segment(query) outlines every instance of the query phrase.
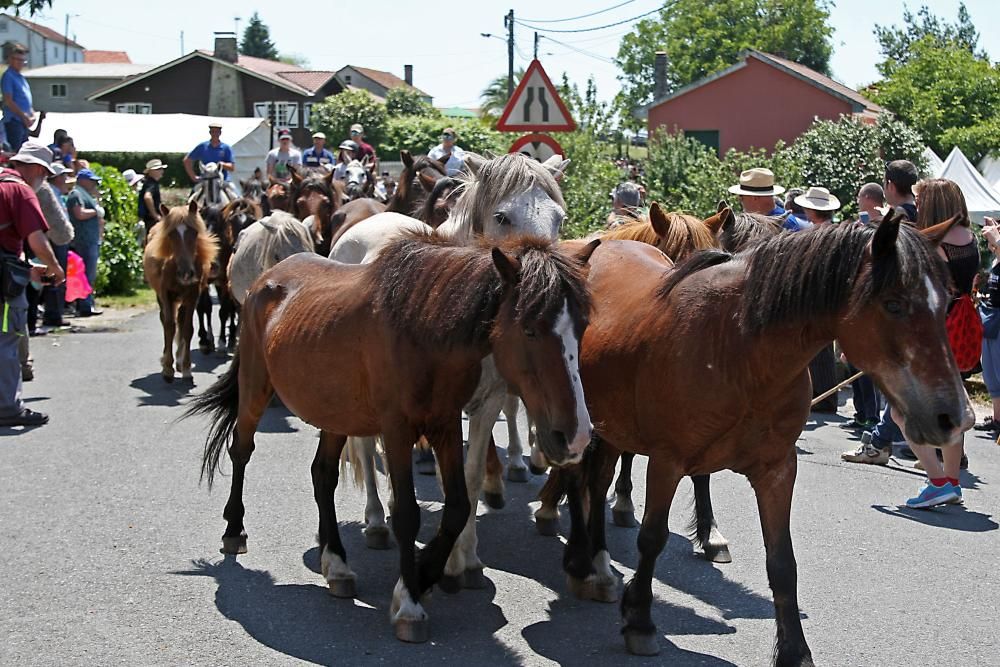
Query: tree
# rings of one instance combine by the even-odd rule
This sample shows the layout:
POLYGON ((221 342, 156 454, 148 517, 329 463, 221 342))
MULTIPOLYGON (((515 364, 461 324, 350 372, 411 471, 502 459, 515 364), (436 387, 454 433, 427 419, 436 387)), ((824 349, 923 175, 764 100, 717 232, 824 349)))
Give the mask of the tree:
POLYGON ((254 12, 244 32, 242 41, 239 49, 241 54, 249 56, 273 60, 277 60, 279 54, 274 44, 270 39, 269 30, 259 17, 258 13, 254 12))
POLYGON ((636 108, 652 101, 655 51, 665 51, 668 59, 667 90, 674 90, 736 63, 741 51, 752 48, 774 54, 805 65, 827 75, 832 50, 828 0, 730 0, 726 2, 705 2, 701 0, 676 0, 666 4, 659 14, 641 21, 621 41, 616 61, 622 73, 619 77, 623 85, 619 99, 624 119, 636 108))
POLYGON ((52 0, 0 0, 0 9, 14 9, 16 13, 20 13, 21 9, 26 7, 29 11, 29 15, 33 15, 50 6, 51 8, 52 0))
POLYGON ((440 117, 440 112, 427 102, 417 90, 407 86, 390 89, 386 97, 386 107, 389 117, 412 116, 418 116, 434 118, 440 117))
MULTIPOLYGON (((480 116, 491 121, 494 125, 501 114, 508 101, 508 86, 507 75, 500 75, 492 80, 480 95, 480 116)), ((515 89, 524 75, 525 71, 522 67, 514 72, 514 85, 515 89)))
POLYGON ((387 117, 386 106, 379 102, 366 90, 348 90, 329 97, 322 102, 313 106, 311 112, 311 130, 324 132, 330 139, 332 145, 338 145, 342 139, 348 138, 351 124, 360 123, 365 127, 365 139, 369 144, 378 145, 384 134, 387 117))
POLYGON ((908 62, 916 43, 926 37, 931 37, 936 47, 941 48, 957 47, 966 50, 978 59, 986 60, 987 56, 983 50, 977 50, 979 35, 972 22, 964 3, 960 3, 956 22, 951 24, 931 13, 927 6, 922 6, 916 15, 904 7, 902 27, 876 25, 874 32, 885 60, 878 67, 883 76, 889 76, 895 68, 908 62))
POLYGON ((276 59, 281 62, 303 68, 308 68, 310 64, 309 60, 303 55, 296 53, 280 53, 276 59))

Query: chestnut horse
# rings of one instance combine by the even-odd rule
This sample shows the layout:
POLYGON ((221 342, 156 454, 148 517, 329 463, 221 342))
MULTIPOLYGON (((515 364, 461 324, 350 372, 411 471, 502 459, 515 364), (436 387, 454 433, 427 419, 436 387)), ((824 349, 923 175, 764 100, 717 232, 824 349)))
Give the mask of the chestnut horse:
POLYGON ((925 235, 889 216, 875 229, 845 225, 773 237, 738 255, 709 250, 694 254, 669 273, 645 246, 605 243, 591 259, 589 282, 597 305, 582 343, 582 370, 589 406, 600 433, 569 493, 572 528, 563 563, 575 590, 602 598, 616 587, 604 536, 604 502, 591 502, 586 519, 581 494, 601 499, 609 486, 619 451, 647 454, 646 505, 638 540, 640 560, 634 577, 625 588, 621 604, 626 646, 631 653, 654 654, 660 650, 650 612, 654 565, 668 538, 668 512, 679 478, 727 469, 746 475, 756 495, 778 628, 774 657, 778 665, 813 665, 799 616, 796 570, 789 521, 797 462, 795 445, 810 411, 811 387, 807 366, 818 350, 838 338, 849 358, 874 379, 899 411, 907 441, 948 447, 975 420, 948 344, 944 322, 948 296, 948 273, 935 248, 954 221, 931 228, 925 235))
POLYGON ((186 380, 191 378, 190 346, 193 335, 193 317, 198 296, 207 284, 212 264, 217 255, 217 241, 207 230, 196 205, 193 201, 187 205, 169 208, 161 204, 163 220, 154 227, 147 241, 143 260, 146 279, 157 296, 164 339, 163 353, 161 358, 162 376, 168 383, 174 380, 174 356, 170 347, 176 337, 177 354, 176 368, 186 380))
POLYGON ((228 524, 222 541, 224 553, 245 553, 243 482, 258 421, 275 392, 293 413, 322 430, 312 473, 318 508, 322 571, 334 596, 354 597, 354 581, 339 534, 334 497, 339 475, 338 463, 347 435, 373 436, 382 432, 395 499, 392 527, 399 545, 401 577, 394 590, 391 614, 397 636, 404 641, 426 641, 428 633, 427 616, 419 600, 441 578, 446 561, 471 512, 463 468, 462 409, 477 388, 483 359, 491 354, 502 379, 520 391, 530 415, 538 421, 541 447, 556 465, 578 462, 590 440, 591 426, 578 373, 579 342, 591 307, 583 269, 593 245, 577 256, 563 254, 542 239, 515 238, 500 246, 457 247, 434 235, 415 235, 392 242, 371 265, 345 265, 313 255, 299 254, 272 268, 256 282, 245 302, 238 353, 226 374, 193 403, 187 414, 210 413, 213 421, 203 454, 202 473, 211 481, 225 447, 233 463, 231 494, 223 514, 228 524), (420 435, 427 437, 439 460, 445 499, 439 532, 417 556, 414 545, 421 518, 413 488, 411 452, 420 435))

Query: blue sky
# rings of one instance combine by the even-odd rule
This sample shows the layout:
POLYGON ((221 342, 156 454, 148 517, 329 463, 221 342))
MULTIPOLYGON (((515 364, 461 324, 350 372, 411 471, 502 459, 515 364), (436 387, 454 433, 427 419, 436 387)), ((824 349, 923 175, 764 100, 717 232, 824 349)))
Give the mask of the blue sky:
MULTIPOLYGON (((67 12, 70 16, 70 34, 87 48, 127 51, 135 63, 160 64, 181 55, 180 31, 184 33, 184 51, 212 47, 214 31, 233 30, 239 15, 241 29, 256 8, 280 51, 304 55, 312 68, 337 70, 347 63, 402 73, 404 64, 414 64, 415 84, 434 96, 436 106, 476 106, 479 93, 491 78, 506 73, 507 61, 503 16, 512 7, 518 20, 549 20, 578 16, 620 4, 621 0, 581 0, 448 2, 397 0, 363 3, 338 1, 266 3, 189 0, 170 0, 166 2, 127 2, 120 0, 55 0, 51 9, 33 19, 62 32, 67 12), (484 38, 480 33, 492 33, 498 37, 484 38)), ((904 4, 901 0, 838 0, 830 13, 835 32, 832 67, 835 78, 856 88, 877 78, 878 47, 871 30, 874 24, 898 23, 904 4)), ((553 80, 564 72, 581 84, 593 75, 601 98, 611 98, 617 90, 617 68, 610 62, 629 23, 601 31, 550 34, 563 45, 543 38, 540 59, 553 80)), ((658 0, 634 0, 619 8, 576 21, 545 24, 552 28, 573 29, 600 26, 632 18, 663 4, 658 0)), ((1000 55, 990 27, 1000 25, 1000 0, 967 0, 966 5, 981 34, 980 43, 995 61, 1000 55)), ((517 26, 515 66, 525 66, 531 58, 533 30, 517 26)), ((952 20, 957 15, 958 0, 926 0, 934 12, 952 20)), ((923 2, 907 2, 915 11, 923 2)))

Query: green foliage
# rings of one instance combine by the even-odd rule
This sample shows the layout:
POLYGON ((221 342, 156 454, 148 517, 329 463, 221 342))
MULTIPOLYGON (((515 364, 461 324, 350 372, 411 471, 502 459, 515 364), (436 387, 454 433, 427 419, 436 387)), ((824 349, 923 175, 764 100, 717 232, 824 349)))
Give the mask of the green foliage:
POLYGON ((903 64, 882 67, 890 72, 886 79, 871 87, 869 91, 873 99, 890 110, 919 133, 930 147, 941 156, 946 155, 956 143, 974 163, 991 150, 1000 148, 997 126, 1000 121, 1000 69, 975 55, 967 48, 953 43, 942 45, 935 35, 925 35, 909 46, 908 59, 903 64))
POLYGON ((926 5, 921 7, 915 16, 904 4, 903 19, 903 27, 877 25, 874 30, 881 51, 885 59, 878 67, 883 76, 889 76, 895 68, 908 62, 915 44, 928 36, 936 48, 956 47, 967 51, 978 59, 986 60, 987 56, 982 50, 977 51, 979 35, 972 22, 964 3, 960 3, 956 22, 951 24, 932 14, 926 5))
POLYGON ((331 145, 335 147, 344 139, 349 137, 350 126, 355 123, 361 123, 365 129, 365 140, 376 147, 382 139, 386 128, 387 114, 386 106, 364 90, 347 90, 332 96, 322 102, 313 106, 311 113, 311 130, 321 131, 326 134, 331 145))
POLYGON ((100 189, 100 205, 104 207, 106 220, 104 240, 101 246, 95 290, 103 294, 130 294, 141 284, 143 271, 142 262, 142 252, 133 230, 137 219, 137 197, 116 168, 92 163, 91 168, 102 179, 100 189))
POLYGON ((477 119, 449 119, 418 116, 390 117, 385 127, 382 140, 377 144, 377 152, 383 160, 398 160, 400 149, 406 149, 416 154, 424 154, 439 143, 442 131, 447 126, 453 127, 458 135, 456 143, 463 149, 482 154, 498 154, 506 152, 513 140, 503 134, 489 128, 477 119))
MULTIPOLYGON (((489 121, 492 127, 494 127, 508 101, 508 78, 506 74, 502 74, 491 80, 485 89, 480 93, 480 116, 489 121)), ((514 71, 513 84, 515 89, 526 72, 522 67, 514 71)))
POLYGON ((244 31, 243 38, 239 45, 239 52, 244 55, 272 60, 277 60, 279 55, 277 49, 270 38, 269 29, 262 21, 255 10, 244 31))
POLYGON ((168 165, 161 180, 161 187, 187 187, 189 182, 183 167, 183 153, 149 153, 80 151, 77 156, 81 159, 85 159, 92 163, 97 163, 106 167, 113 167, 120 172, 130 168, 141 174, 149 160, 157 158, 168 165))
POLYGON ((16 14, 20 14, 22 9, 27 8, 30 15, 34 15, 42 11, 47 8, 51 8, 52 0, 0 0, 0 9, 14 9, 16 14))
POLYGON ((105 210, 105 221, 111 221, 132 224, 138 219, 137 208, 137 196, 117 168, 93 163, 90 167, 101 180, 100 189, 100 204, 105 210))
POLYGON ((652 100, 655 51, 665 51, 668 57, 667 86, 672 91, 737 62, 741 50, 756 49, 784 57, 828 74, 833 29, 828 23, 830 3, 826 0, 730 0, 726 2, 705 2, 701 0, 677 0, 666 4, 659 14, 640 21, 621 41, 616 61, 622 72, 619 77, 623 85, 618 97, 626 124, 635 124, 628 119, 634 109, 652 100))
POLYGON ((414 89, 409 87, 400 87, 389 90, 386 97, 386 109, 389 117, 414 116, 419 116, 433 118, 441 118, 441 113, 429 103, 424 100, 422 95, 414 89))

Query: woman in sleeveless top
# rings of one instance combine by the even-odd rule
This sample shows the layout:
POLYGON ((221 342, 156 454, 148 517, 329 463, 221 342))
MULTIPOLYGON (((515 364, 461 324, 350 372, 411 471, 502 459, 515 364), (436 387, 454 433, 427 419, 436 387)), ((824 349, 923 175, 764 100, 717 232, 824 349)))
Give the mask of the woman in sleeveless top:
MULTIPOLYGON (((931 179, 919 183, 916 227, 924 229, 960 214, 960 221, 944 237, 938 251, 947 264, 952 280, 951 309, 963 295, 971 295, 980 260, 977 240, 972 231, 964 196, 956 183, 947 179, 931 179)), ((940 448, 942 460, 938 459, 935 448, 911 443, 911 448, 920 460, 916 466, 926 470, 928 482, 917 497, 907 500, 907 506, 922 508, 948 503, 962 503, 962 492, 959 480, 961 468, 968 465, 964 455, 964 433, 958 442, 949 447, 940 448)))
POLYGON ((983 378, 992 401, 992 414, 981 423, 975 426, 976 430, 991 432, 994 437, 1000 434, 1000 336, 997 336, 996 322, 1000 315, 1000 227, 995 219, 985 217, 983 235, 993 256, 992 263, 985 288, 980 290, 984 329, 981 364, 983 368, 983 378))

